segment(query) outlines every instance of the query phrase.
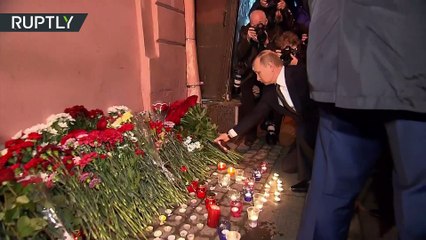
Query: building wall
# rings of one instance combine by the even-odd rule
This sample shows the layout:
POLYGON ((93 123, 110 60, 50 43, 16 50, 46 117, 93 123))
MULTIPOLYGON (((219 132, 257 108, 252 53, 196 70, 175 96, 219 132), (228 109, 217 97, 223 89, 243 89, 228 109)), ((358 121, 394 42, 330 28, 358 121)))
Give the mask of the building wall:
POLYGON ((186 96, 185 30, 183 0, 125 0, 121 1, 103 0, 79 1, 34 0, 0 0, 0 13, 89 13, 79 33, 0 33, 0 144, 18 131, 44 121, 49 115, 61 112, 67 107, 75 105, 85 105, 88 109, 99 108, 104 110, 111 105, 125 105, 136 111, 149 108, 152 101, 172 101, 186 96))

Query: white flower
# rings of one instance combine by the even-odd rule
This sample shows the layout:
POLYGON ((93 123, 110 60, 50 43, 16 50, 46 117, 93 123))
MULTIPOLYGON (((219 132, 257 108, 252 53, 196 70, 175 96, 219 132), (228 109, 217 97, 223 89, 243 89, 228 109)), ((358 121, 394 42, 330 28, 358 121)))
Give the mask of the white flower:
POLYGON ((65 122, 59 122, 58 125, 59 127, 64 128, 68 128, 68 124, 65 122))
POLYGON ((53 135, 57 135, 58 133, 59 132, 55 129, 51 127, 50 126, 47 130, 47 132, 51 133, 53 135))
POLYGON ((72 122, 76 120, 69 114, 67 113, 60 113, 58 114, 53 114, 48 117, 46 121, 48 123, 46 124, 50 126, 54 123, 59 121, 64 122, 72 122))
POLYGON ((3 156, 7 154, 8 150, 6 147, 5 149, 4 149, 0 152, 0 156, 3 156))
POLYGON ((20 130, 11 138, 15 140, 21 138, 22 134, 23 136, 23 132, 24 131, 20 130))
POLYGON ((27 135, 34 132, 39 133, 40 133, 48 128, 49 127, 45 124, 37 124, 33 126, 24 130, 23 132, 23 136, 21 138, 25 139, 29 136, 27 135))

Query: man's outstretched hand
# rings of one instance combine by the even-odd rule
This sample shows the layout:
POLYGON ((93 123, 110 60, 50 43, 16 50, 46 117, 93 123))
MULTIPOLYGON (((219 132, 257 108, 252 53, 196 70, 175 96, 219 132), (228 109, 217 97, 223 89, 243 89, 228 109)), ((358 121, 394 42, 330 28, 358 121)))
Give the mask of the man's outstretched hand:
POLYGON ((214 138, 214 142, 218 143, 219 145, 221 141, 226 142, 227 142, 231 139, 230 138, 227 133, 221 133, 215 140, 214 138))

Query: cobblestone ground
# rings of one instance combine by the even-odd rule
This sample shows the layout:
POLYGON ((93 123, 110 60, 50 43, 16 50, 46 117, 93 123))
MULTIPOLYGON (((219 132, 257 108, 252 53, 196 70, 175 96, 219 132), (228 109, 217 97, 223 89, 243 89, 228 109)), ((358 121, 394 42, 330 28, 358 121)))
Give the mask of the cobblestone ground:
MULTIPOLYGON (((260 214, 257 227, 251 228, 249 225, 246 209, 253 204, 249 203, 243 201, 244 205, 241 217, 235 218, 230 215, 230 200, 228 194, 230 189, 234 189, 242 192, 243 184, 233 182, 228 189, 217 185, 217 178, 218 174, 213 172, 209 181, 209 188, 217 194, 216 197, 221 209, 221 217, 231 222, 231 230, 240 232, 242 240, 281 239, 295 239, 299 223, 304 200, 306 194, 297 194, 290 191, 289 187, 297 182, 297 178, 296 174, 286 174, 281 171, 281 162, 282 158, 287 157, 288 148, 280 146, 269 146, 261 141, 257 141, 251 148, 242 153, 244 158, 235 168, 244 170, 245 177, 251 176, 253 169, 258 168, 260 163, 263 161, 267 163, 268 168, 267 172, 263 174, 261 180, 255 183, 254 192, 265 193, 265 185, 271 180, 274 173, 279 174, 279 179, 283 180, 283 186, 284 190, 280 193, 280 202, 274 201, 274 191, 271 191, 260 214)), ((163 225, 155 224, 148 232, 149 239, 194 239, 198 240, 219 239, 218 233, 216 228, 211 228, 206 225, 207 217, 207 211, 203 200, 194 198, 185 205, 175 208, 163 225)))

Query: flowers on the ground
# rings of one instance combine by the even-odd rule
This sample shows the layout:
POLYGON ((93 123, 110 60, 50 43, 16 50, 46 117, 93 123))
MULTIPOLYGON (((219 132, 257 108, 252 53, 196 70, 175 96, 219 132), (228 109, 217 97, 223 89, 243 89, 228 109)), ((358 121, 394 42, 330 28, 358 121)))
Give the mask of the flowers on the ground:
POLYGON ((217 161, 234 162, 240 157, 232 153, 227 155, 217 150, 211 143, 216 128, 209 120, 200 106, 196 106, 196 97, 192 96, 185 100, 176 101, 169 106, 165 103, 153 105, 153 112, 148 114, 136 114, 125 106, 109 107, 107 116, 99 109, 89 110, 80 105, 65 109, 65 112, 50 116, 45 123, 36 125, 19 132, 4 144, 5 148, 0 152, 0 238, 11 236, 18 238, 35 236, 39 239, 51 239, 62 238, 74 232, 82 233, 89 238, 100 239, 113 239, 144 238, 142 229, 153 221, 153 216, 158 216, 160 209, 173 206, 182 202, 187 198, 187 184, 195 179, 205 179, 209 173, 209 165, 216 165, 217 161), (166 117, 155 117, 159 113, 166 117))

